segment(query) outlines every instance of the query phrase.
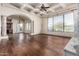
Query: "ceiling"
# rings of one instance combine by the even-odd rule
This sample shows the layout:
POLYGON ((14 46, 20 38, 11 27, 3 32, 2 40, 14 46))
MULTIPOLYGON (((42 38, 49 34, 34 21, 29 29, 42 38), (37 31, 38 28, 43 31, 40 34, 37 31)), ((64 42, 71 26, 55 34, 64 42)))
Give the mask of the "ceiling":
POLYGON ((68 10, 72 10, 75 9, 75 3, 42 3, 46 6, 44 7, 50 7, 46 9, 48 11, 41 11, 40 9, 42 4, 40 3, 9 3, 12 5, 16 7, 17 8, 22 9, 26 11, 31 12, 39 16, 49 16, 60 12, 68 10))

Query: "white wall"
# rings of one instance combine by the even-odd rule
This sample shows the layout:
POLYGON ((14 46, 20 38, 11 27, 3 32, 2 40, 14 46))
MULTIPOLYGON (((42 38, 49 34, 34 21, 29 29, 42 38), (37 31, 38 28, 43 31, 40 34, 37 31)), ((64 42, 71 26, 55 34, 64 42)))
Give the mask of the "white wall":
POLYGON ((55 35, 64 36, 71 37, 75 34, 71 33, 61 32, 48 32, 48 18, 43 18, 43 22, 42 33, 55 35))
POLYGON ((18 9, 14 7, 8 7, 10 6, 6 7, 8 6, 3 6, 1 7, 0 5, 0 15, 6 15, 6 16, 20 14, 18 15, 22 15, 22 14, 28 17, 30 17, 28 18, 34 21, 34 33, 31 34, 39 34, 41 31, 41 18, 36 16, 36 15, 30 13, 26 11, 26 12, 22 10, 18 9))

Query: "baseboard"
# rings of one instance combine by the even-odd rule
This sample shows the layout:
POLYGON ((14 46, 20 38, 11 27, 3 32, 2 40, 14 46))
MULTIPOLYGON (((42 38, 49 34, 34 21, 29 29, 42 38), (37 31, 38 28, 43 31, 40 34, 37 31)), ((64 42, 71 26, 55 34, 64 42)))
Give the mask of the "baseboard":
POLYGON ((8 39, 8 36, 1 36, 1 39, 8 39))
MULTIPOLYGON (((70 38, 72 37, 65 36, 55 35, 51 34, 41 33, 37 33, 39 34, 34 34, 31 36, 42 35, 46 35, 51 36, 62 37, 66 38, 70 38)), ((20 34, 18 33, 13 33, 16 34, 20 34)), ((25 34, 27 34, 26 32, 25 34)))
POLYGON ((55 35, 51 34, 41 33, 38 35, 43 35, 54 36, 61 37, 68 38, 72 38, 67 36, 65 36, 55 35))

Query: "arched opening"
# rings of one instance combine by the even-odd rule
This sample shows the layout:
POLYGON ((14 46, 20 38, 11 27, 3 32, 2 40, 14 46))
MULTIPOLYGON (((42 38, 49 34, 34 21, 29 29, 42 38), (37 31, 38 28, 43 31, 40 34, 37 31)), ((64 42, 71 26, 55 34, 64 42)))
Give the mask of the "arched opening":
POLYGON ((20 33, 33 33, 34 27, 34 22, 27 17, 23 15, 11 15, 7 17, 7 23, 6 21, 7 29, 6 30, 7 34, 20 33))

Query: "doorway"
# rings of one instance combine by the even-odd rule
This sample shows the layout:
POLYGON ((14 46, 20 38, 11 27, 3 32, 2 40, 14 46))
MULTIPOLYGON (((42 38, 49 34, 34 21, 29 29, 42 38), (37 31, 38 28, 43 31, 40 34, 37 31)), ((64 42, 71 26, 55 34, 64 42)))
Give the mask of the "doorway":
POLYGON ((11 15, 7 17, 7 34, 22 33, 33 33, 34 31, 34 22, 27 17, 26 17, 22 15, 11 15))

